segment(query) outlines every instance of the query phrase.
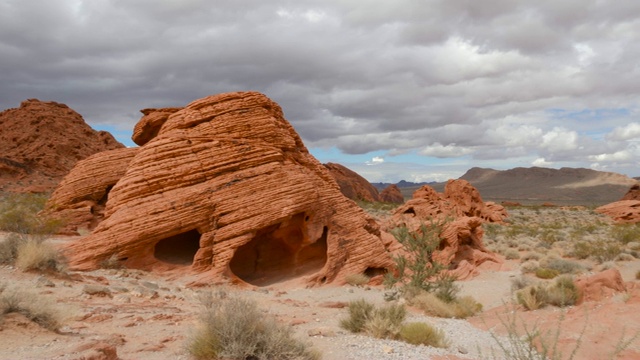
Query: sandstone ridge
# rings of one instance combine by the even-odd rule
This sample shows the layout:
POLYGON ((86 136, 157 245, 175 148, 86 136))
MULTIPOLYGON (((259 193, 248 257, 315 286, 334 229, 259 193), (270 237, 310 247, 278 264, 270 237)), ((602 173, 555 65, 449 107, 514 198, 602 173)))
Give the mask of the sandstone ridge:
POLYGON ((197 275, 198 281, 208 282, 229 279, 237 283, 261 286, 287 281, 313 285, 343 281, 344 276, 355 273, 381 273, 393 266, 387 243, 382 243, 379 225, 352 201, 344 197, 329 171, 310 154, 293 128, 284 117, 280 106, 262 94, 254 92, 237 92, 210 96, 195 101, 180 109, 146 110, 134 133, 134 140, 143 146, 136 150, 114 153, 121 158, 120 164, 113 164, 116 180, 101 172, 100 155, 82 163, 56 191, 57 204, 52 204, 51 211, 75 207, 85 213, 97 205, 103 219, 93 218, 97 225, 91 234, 69 245, 66 250, 72 270, 94 270, 107 260, 129 267, 158 271, 186 272, 197 275), (93 177, 100 178, 93 189, 86 180, 93 177))

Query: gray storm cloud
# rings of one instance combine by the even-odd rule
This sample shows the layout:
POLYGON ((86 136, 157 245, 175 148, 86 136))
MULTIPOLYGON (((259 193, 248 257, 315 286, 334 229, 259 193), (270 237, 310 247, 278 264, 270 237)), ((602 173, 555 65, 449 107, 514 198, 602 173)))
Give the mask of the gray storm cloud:
MULTIPOLYGON (((538 164, 566 163, 630 173, 638 168, 640 121, 638 117, 640 34, 640 2, 583 0, 542 2, 509 0, 474 1, 468 0, 336 1, 159 1, 6 0, 0 3, 0 108, 16 107, 23 99, 34 98, 64 102, 81 113, 91 123, 131 128, 139 116, 138 110, 146 107, 182 106, 191 100, 215 93, 240 90, 260 90, 278 102, 309 147, 336 147, 348 155, 382 151, 389 155, 411 153, 424 157, 481 159, 486 160, 511 158, 538 164), (573 116, 557 117, 558 113, 576 114, 584 110, 613 110, 588 118, 573 116)), ((392 162, 393 156, 387 156, 385 166, 392 162)))

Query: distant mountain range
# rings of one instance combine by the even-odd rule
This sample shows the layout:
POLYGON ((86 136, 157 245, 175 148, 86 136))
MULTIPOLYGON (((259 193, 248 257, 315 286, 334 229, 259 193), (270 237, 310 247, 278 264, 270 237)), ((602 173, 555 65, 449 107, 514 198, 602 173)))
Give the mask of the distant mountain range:
MULTIPOLYGON (((534 204, 548 202, 560 205, 565 204, 598 205, 609 203, 619 200, 629 189, 632 185, 638 182, 639 178, 632 178, 616 173, 599 171, 583 168, 567 168, 555 169, 535 167, 527 168, 522 167, 506 170, 498 170, 474 167, 470 169, 460 178, 468 181, 478 189, 484 200, 500 202, 505 201, 513 201, 525 204, 534 204)), ((429 185, 439 192, 443 191, 445 183, 414 183, 402 181, 397 184, 406 198, 410 198, 415 190, 424 185, 429 185)), ((390 185, 381 183, 372 183, 379 189, 390 185)))

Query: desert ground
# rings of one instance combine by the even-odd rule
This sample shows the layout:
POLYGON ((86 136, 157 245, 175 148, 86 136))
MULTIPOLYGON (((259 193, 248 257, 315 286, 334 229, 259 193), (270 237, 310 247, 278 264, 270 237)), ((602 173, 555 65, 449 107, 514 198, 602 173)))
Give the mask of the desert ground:
MULTIPOLYGON (((59 271, 24 271, 14 264, 0 265, 0 297, 5 303, 0 322, 0 359, 193 359, 188 346, 202 318, 203 307, 213 294, 254 300, 265 315, 274 316, 279 323, 291 328, 295 337, 316 349, 324 359, 538 359, 537 354, 515 355, 516 348, 527 348, 527 334, 539 348, 554 348, 553 359, 640 359, 640 292, 636 275, 640 269, 640 239, 636 227, 626 227, 624 233, 607 218, 586 207, 556 207, 523 206, 508 208, 509 216, 507 224, 485 224, 484 244, 505 258, 504 264, 480 269, 473 279, 455 282, 460 286, 460 295, 470 295, 484 307, 480 313, 466 319, 448 319, 430 316, 401 298, 390 301, 407 306, 407 321, 422 321, 441 329, 448 340, 447 349, 411 345, 404 342, 351 333, 340 326, 340 320, 346 317, 348 302, 361 299, 383 307, 390 290, 381 285, 331 284, 323 287, 303 288, 294 279, 267 287, 240 287, 222 283, 195 287, 190 285, 192 277, 167 273, 159 274, 124 268, 107 268, 89 272, 59 271), (588 276, 606 269, 618 269, 628 290, 603 294, 601 299, 567 307, 546 306, 536 310, 527 310, 515 300, 515 289, 532 282, 552 282, 535 276, 538 268, 547 268, 576 277, 588 276), (38 309, 55 315, 61 324, 55 332, 31 320, 21 312, 8 310, 7 299, 13 299, 35 304, 38 309)), ((370 214, 382 220, 389 214, 391 207, 365 206, 370 214)), ((73 241, 81 241, 81 237, 55 236, 45 241, 57 246, 73 241)), ((2 231, 0 238, 4 242, 12 234, 2 231)))

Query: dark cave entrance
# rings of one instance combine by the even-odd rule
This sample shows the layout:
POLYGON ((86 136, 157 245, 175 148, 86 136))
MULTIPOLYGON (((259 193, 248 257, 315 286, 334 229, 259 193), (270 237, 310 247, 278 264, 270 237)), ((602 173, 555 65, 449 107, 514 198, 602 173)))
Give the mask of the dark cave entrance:
POLYGON ((157 242, 154 248, 154 257, 158 260, 171 264, 182 265, 192 265, 194 257, 200 246, 199 244, 201 234, 196 230, 195 229, 172 236, 157 242))
POLYGON ((230 262, 230 269, 234 274, 247 283, 258 286, 264 286, 312 273, 319 271, 325 264, 327 260, 327 240, 328 228, 324 227, 321 237, 312 243, 305 242, 304 227, 309 217, 302 213, 294 216, 290 219, 259 230, 251 241, 237 248, 230 262))

